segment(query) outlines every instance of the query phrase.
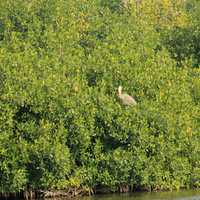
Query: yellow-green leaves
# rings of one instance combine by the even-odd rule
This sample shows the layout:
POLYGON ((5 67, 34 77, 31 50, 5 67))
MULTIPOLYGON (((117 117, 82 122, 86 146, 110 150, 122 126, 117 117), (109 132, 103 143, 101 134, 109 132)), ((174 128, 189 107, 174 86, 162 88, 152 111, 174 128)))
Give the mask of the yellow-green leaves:
POLYGON ((82 1, 74 0, 54 0, 50 1, 42 0, 35 1, 7 0, 5 5, 0 2, 0 172, 0 192, 14 192, 28 188, 36 189, 65 189, 69 187, 77 187, 90 188, 101 186, 114 191, 118 188, 131 186, 137 188, 153 190, 164 189, 178 189, 189 185, 199 187, 200 151, 199 139, 200 124, 200 115, 199 102, 200 98, 199 43, 199 24, 197 14, 193 24, 189 24, 187 13, 182 0, 172 1, 167 0, 161 1, 86 0, 82 1), (122 105, 117 97, 117 89, 119 85, 123 86, 124 90, 135 98, 138 103, 136 107, 127 107, 122 105))

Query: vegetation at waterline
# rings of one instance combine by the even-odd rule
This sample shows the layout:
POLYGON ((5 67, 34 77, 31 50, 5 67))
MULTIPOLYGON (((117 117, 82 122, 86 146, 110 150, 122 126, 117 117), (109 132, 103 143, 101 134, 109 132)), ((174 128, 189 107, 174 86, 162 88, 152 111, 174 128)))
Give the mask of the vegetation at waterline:
POLYGON ((0 5, 0 193, 17 192, 29 190, 66 189, 71 187, 93 189, 101 187, 107 187, 114 191, 127 186, 133 189, 163 190, 196 187, 200 187, 200 43, 200 2, 193 0, 136 1, 132 0, 33 0, 29 1, 19 0, 1 0, 0 5), (123 87, 128 94, 133 95, 137 102, 136 106, 128 107, 120 104, 116 95, 119 84, 123 87))

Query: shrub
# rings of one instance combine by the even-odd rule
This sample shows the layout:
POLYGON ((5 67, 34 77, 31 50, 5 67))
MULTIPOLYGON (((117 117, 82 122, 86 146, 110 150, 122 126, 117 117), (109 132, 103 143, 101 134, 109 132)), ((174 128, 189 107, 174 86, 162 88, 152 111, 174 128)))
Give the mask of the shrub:
MULTIPOLYGON (((181 22, 181 28, 173 29, 160 20, 162 28, 158 31, 154 17, 148 15, 143 4, 141 10, 142 17, 136 14, 136 8, 132 3, 128 10, 117 5, 118 1, 107 2, 91 1, 83 2, 71 0, 35 1, 28 2, 17 0, 12 4, 8 0, 3 7, 0 2, 0 70, 0 174, 0 192, 15 192, 28 189, 64 189, 70 187, 85 187, 90 188, 102 186, 111 187, 114 191, 118 187, 125 185, 143 189, 177 189, 189 186, 199 187, 199 178, 197 174, 200 168, 199 161, 200 149, 199 142, 199 92, 198 69, 192 69, 187 66, 191 63, 190 56, 192 48, 185 49, 181 54, 184 36, 189 42, 188 29, 183 27, 181 22), (123 86, 124 90, 135 98, 139 105, 133 107, 125 107, 118 101, 116 93, 119 85, 123 86), (175 41, 167 39, 171 37, 169 30, 174 32, 175 41), (184 68, 177 68, 177 63, 184 61, 184 68), (167 33, 165 40, 161 37, 167 33)), ((173 22, 177 24, 177 18, 172 18, 173 22)), ((165 11, 161 18, 164 19, 165 11)))

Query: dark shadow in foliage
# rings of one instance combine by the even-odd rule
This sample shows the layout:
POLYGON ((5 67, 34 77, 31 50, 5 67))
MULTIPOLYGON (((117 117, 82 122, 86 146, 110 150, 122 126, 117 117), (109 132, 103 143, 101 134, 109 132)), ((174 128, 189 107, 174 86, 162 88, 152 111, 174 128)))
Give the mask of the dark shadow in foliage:
POLYGON ((79 45, 83 48, 86 56, 87 56, 92 53, 96 46, 104 42, 105 42, 106 38, 109 34, 110 30, 109 31, 109 26, 104 25, 104 26, 99 27, 98 29, 84 32, 82 34, 81 40, 79 41, 79 45))
POLYGON ((123 9, 122 0, 108 0, 110 1, 106 0, 101 0, 101 5, 102 7, 106 7, 108 8, 113 12, 122 13, 123 10, 122 7, 123 9))
POLYGON ((159 113, 155 113, 149 112, 147 115, 147 125, 149 129, 150 131, 151 129, 151 134, 155 136, 156 137, 157 137, 162 134, 166 134, 166 136, 168 132, 167 127, 167 122, 159 113))
MULTIPOLYGON (((23 13, 21 10, 16 8, 14 11, 10 10, 7 17, 9 20, 11 24, 10 29, 7 29, 8 33, 7 37, 8 36, 9 37, 10 32, 16 32, 20 33, 20 36, 22 40, 27 38, 28 36, 28 25, 32 23, 31 18, 27 13, 23 13)), ((5 27, 6 22, 5 24, 6 19, 3 19, 2 22, 2 24, 4 28, 4 33, 7 27, 5 27)), ((18 36, 19 38, 19 35, 18 36)))
POLYGON ((95 47, 95 43, 94 42, 90 40, 85 37, 81 37, 83 38, 79 41, 79 44, 84 50, 85 55, 88 56, 93 51, 95 47))
POLYGON ((104 26, 103 26, 101 27, 97 30, 92 30, 94 31, 89 32, 89 35, 93 36, 95 38, 99 41, 104 41, 108 35, 108 29, 107 31, 108 27, 104 26))
POLYGON ((27 130, 19 129, 18 125, 25 123, 29 123, 33 122, 37 125, 39 126, 39 125, 41 118, 40 114, 33 111, 32 110, 30 105, 23 105, 25 106, 20 106, 14 117, 14 119, 16 123, 13 131, 16 132, 16 131, 20 132, 21 137, 25 139, 28 142, 32 142, 36 139, 36 135, 34 133, 34 135, 27 132, 27 130))
POLYGON ((184 28, 180 27, 177 27, 173 29, 162 35, 162 41, 163 45, 167 48, 170 53, 172 58, 176 60, 178 66, 182 66, 182 63, 187 59, 192 58, 193 62, 192 67, 198 68, 200 64, 200 29, 197 27, 188 27, 184 28))
POLYGON ((26 19, 26 17, 22 15, 23 16, 19 16, 22 14, 18 13, 18 16, 16 12, 16 15, 10 15, 9 17, 12 24, 12 31, 23 33, 24 38, 26 36, 27 36, 28 29, 27 25, 24 25, 26 21, 29 22, 26 19))
POLYGON ((185 4, 185 8, 187 12, 193 12, 195 8, 195 3, 191 1, 187 1, 185 4))
MULTIPOLYGON (((98 137, 100 140, 102 142, 104 151, 107 152, 112 151, 120 147, 126 149, 130 143, 131 143, 133 134, 132 135, 131 130, 123 130, 121 126, 120 125, 116 123, 116 117, 118 116, 113 116, 113 118, 110 126, 108 126, 104 119, 100 116, 96 116, 95 119, 95 126, 98 129, 99 133, 98 137), (119 134, 123 132, 126 132, 127 137, 123 138, 123 139, 119 137, 120 138, 113 137, 111 133, 113 132, 118 132, 119 134)), ((95 136, 94 141, 96 138, 95 136)))
MULTIPOLYGON (((30 161, 32 161, 26 164, 26 168, 27 168, 29 172, 28 175, 28 180, 31 181, 27 184, 30 185, 34 185, 34 183, 37 185, 36 183, 40 183, 39 182, 42 176, 42 172, 40 168, 37 166, 40 166, 41 161, 36 154, 35 155, 33 151, 31 154, 30 152, 30 161)), ((35 185, 34 187, 36 187, 35 185)))
POLYGON ((35 113, 33 110, 32 112, 31 105, 22 105, 24 106, 20 106, 17 113, 15 115, 15 120, 18 122, 26 122, 28 120, 33 119, 37 121, 38 123, 38 125, 41 118, 39 114, 40 113, 35 113))
POLYGON ((200 81, 198 82, 193 82, 193 84, 191 88, 190 87, 191 95, 192 97, 194 102, 195 102, 196 105, 199 105, 200 103, 200 84, 199 86, 200 81))
POLYGON ((102 80, 103 74, 103 72, 95 70, 96 69, 91 69, 86 73, 86 77, 88 84, 89 87, 93 87, 97 85, 98 82, 102 80))
POLYGON ((3 40, 5 36, 4 37, 5 28, 5 24, 1 19, 0 22, 0 41, 2 41, 3 40))
POLYGON ((2 69, 0 67, 0 95, 3 93, 5 81, 6 81, 6 76, 2 69))
POLYGON ((76 124, 73 122, 76 120, 74 115, 70 109, 66 109, 66 113, 64 121, 64 126, 68 133, 68 137, 66 139, 66 145, 69 149, 72 156, 73 156, 74 162, 75 162, 77 166, 82 166, 81 155, 80 145, 80 141, 77 139, 77 135, 79 134, 77 130, 78 128, 76 124))
POLYGON ((117 118, 120 116, 116 115, 113 115, 112 120, 112 129, 114 129, 114 131, 120 133, 118 134, 123 133, 125 133, 125 137, 122 139, 123 138, 117 139, 112 137, 117 144, 118 144, 120 145, 115 148, 122 147, 126 149, 127 148, 129 144, 131 144, 133 137, 133 130, 131 130, 127 128, 124 129, 118 122, 117 124, 117 118))
POLYGON ((178 66, 181 66, 182 62, 191 57, 194 52, 194 47, 192 35, 192 30, 188 28, 185 28, 177 27, 163 35, 162 39, 163 45, 167 48, 171 55, 171 57, 177 61, 178 66))
MULTIPOLYGON (((96 130, 98 133, 98 138, 100 138, 102 145, 103 143, 104 149, 103 147, 104 151, 105 151, 117 148, 119 145, 119 143, 116 143, 113 139, 113 138, 109 136, 109 132, 111 131, 109 127, 106 123, 102 116, 97 115, 96 117, 95 115, 95 126, 97 130, 96 130)), ((96 136, 95 138, 97 138, 96 136)))

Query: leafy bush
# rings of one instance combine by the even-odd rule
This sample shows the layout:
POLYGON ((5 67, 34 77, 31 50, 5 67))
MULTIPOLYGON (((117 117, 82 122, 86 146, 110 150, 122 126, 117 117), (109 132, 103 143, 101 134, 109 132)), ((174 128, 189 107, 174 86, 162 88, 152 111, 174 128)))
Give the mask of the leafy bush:
MULTIPOLYGON (((193 50, 190 46, 181 53, 185 36, 188 41, 193 40, 184 29, 181 22, 180 28, 167 27, 164 18, 170 6, 163 5, 164 13, 159 22, 163 27, 158 31, 156 24, 157 18, 152 17, 148 12, 159 13, 152 8, 146 7, 142 3, 140 16, 134 4, 130 4, 129 9, 121 8, 121 2, 115 1, 91 1, 83 2, 71 0, 35 1, 28 2, 20 0, 13 2, 8 0, 3 6, 0 2, 0 123, 0 174, 0 192, 15 192, 28 189, 61 189, 84 186, 92 188, 102 186, 110 187, 114 190, 123 185, 128 185, 138 189, 178 189, 184 187, 199 187, 200 182, 198 174, 200 167, 199 123, 200 119, 198 70, 189 67, 177 68, 177 62, 185 60, 185 65, 191 63, 190 55, 193 50), (136 107, 125 107, 118 101, 116 93, 119 85, 123 86, 127 93, 133 95, 138 103, 136 107), (167 40, 171 37, 169 30, 175 31, 174 40, 167 40), (166 33, 165 40, 161 38, 166 33)), ((169 19, 176 24, 180 21, 173 16, 169 19)), ((185 21, 185 16, 180 15, 181 19, 185 21)))
POLYGON ((191 59, 191 67, 198 68, 200 62, 199 58, 200 52, 199 40, 200 36, 200 21, 199 14, 200 6, 199 2, 195 0, 196 1, 188 1, 186 5, 186 9, 190 18, 189 17, 190 22, 188 26, 182 27, 178 26, 174 27, 166 32, 163 36, 163 44, 169 51, 173 59, 174 58, 178 63, 178 65, 183 65, 184 61, 191 59))

